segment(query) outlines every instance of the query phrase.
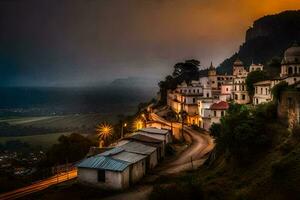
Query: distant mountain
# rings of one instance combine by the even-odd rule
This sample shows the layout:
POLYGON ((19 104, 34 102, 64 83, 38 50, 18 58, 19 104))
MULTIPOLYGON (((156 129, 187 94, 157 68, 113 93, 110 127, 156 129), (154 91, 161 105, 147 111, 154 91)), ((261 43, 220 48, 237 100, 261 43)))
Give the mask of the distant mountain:
POLYGON ((153 87, 157 87, 158 79, 151 78, 137 77, 127 77, 129 78, 125 78, 115 79, 115 80, 111 82, 109 86, 114 87, 134 87, 143 88, 148 87, 146 88, 153 87))
POLYGON ((219 73, 232 73, 232 65, 238 56, 243 62, 248 67, 252 62, 265 64, 269 61, 274 57, 282 57, 285 50, 292 45, 293 42, 296 41, 300 42, 300 10, 296 11, 286 11, 278 14, 265 16, 255 21, 252 27, 249 28, 246 33, 245 41, 240 47, 239 51, 233 55, 229 58, 223 61, 217 69, 219 73))

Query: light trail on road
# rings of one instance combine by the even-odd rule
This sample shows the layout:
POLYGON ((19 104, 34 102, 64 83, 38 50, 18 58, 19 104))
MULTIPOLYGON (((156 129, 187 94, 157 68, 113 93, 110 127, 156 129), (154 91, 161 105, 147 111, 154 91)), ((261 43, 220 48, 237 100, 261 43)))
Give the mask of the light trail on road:
POLYGON ((33 185, 26 186, 22 188, 17 189, 6 193, 0 194, 0 199, 3 200, 10 200, 20 198, 32 193, 40 191, 49 187, 53 185, 67 181, 73 179, 77 177, 77 169, 73 169, 75 170, 72 170, 67 173, 66 172, 61 174, 57 175, 51 177, 37 182, 32 184, 33 185))

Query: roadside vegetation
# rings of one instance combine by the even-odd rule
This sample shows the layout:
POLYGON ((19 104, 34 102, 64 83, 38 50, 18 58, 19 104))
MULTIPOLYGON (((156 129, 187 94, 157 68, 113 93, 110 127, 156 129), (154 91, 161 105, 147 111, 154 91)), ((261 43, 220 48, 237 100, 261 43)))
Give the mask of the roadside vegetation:
POLYGON ((222 118, 221 123, 212 125, 211 132, 216 141, 216 148, 209 156, 205 164, 199 169, 171 177, 162 177, 158 180, 150 197, 151 200, 162 199, 177 199, 177 197, 184 199, 222 200, 231 199, 235 200, 250 199, 282 200, 287 199, 298 199, 300 191, 300 128, 296 127, 290 131, 286 120, 277 118, 276 107, 275 103, 267 103, 251 108, 244 106, 232 104, 226 116, 222 118))

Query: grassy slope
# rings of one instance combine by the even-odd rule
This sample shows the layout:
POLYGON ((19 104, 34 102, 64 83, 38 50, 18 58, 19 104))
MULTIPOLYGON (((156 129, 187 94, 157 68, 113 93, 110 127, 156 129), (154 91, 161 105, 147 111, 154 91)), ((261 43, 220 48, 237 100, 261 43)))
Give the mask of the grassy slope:
POLYGON ((56 133, 39 135, 25 136, 6 137, 0 137, 0 143, 4 143, 8 141, 17 140, 28 143, 29 144, 35 146, 41 146, 47 148, 56 143, 57 143, 58 139, 61 135, 68 135, 72 133, 70 132, 63 132, 59 133, 56 133))
POLYGON ((194 199, 210 199, 208 200, 218 199, 222 200, 231 199, 237 200, 250 199, 282 200, 287 199, 296 199, 300 191, 300 140, 288 133, 286 129, 277 125, 280 134, 274 143, 273 147, 266 152, 264 152, 250 164, 246 166, 239 166, 234 161, 224 154, 218 157, 209 167, 204 166, 197 170, 185 173, 177 177, 166 177, 158 182, 150 199, 169 199, 173 198, 194 199))

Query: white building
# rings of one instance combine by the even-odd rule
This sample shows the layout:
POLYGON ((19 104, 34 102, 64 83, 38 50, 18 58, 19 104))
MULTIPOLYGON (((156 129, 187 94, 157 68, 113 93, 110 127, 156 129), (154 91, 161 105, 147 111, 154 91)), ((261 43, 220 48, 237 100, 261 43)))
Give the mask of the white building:
POLYGON ((130 136, 123 139, 123 140, 130 141, 134 141, 139 142, 145 145, 151 146, 157 148, 158 158, 160 160, 162 160, 165 156, 165 142, 161 140, 150 137, 143 134, 140 134, 140 132, 135 132, 130 136))
POLYGON ((221 86, 221 92, 219 98, 219 100, 224 101, 229 101, 233 99, 233 92, 234 90, 233 81, 232 80, 224 82, 221 86))
POLYGON ((233 92, 234 102, 240 104, 246 104, 250 102, 250 98, 247 91, 246 84, 246 78, 248 74, 248 73, 243 64, 238 58, 234 63, 233 66, 233 74, 235 78, 234 77, 233 83, 234 89, 233 87, 233 92))
POLYGON ((285 51, 283 60, 282 61, 280 77, 284 77, 296 75, 300 74, 300 48, 297 43, 294 43, 292 46, 285 51))
POLYGON ((254 64, 252 63, 249 68, 249 72, 258 71, 263 71, 263 65, 261 64, 254 64))
POLYGON ((204 98, 199 100, 198 100, 199 118, 199 127, 205 129, 205 130, 209 130, 211 122, 210 116, 211 114, 210 108, 212 104, 218 101, 217 99, 211 98, 204 98))
POLYGON ((145 145, 141 143, 133 141, 130 141, 126 143, 120 146, 119 146, 127 152, 129 152, 147 156, 146 161, 146 170, 153 169, 158 163, 158 155, 157 150, 156 148, 151 146, 145 145))
POLYGON ((78 180, 83 183, 109 189, 124 189, 129 187, 130 181, 130 167, 131 163, 117 159, 111 158, 111 157, 96 155, 98 156, 93 156, 89 158, 85 159, 78 164, 77 163, 78 173, 78 180))
POLYGON ((150 127, 144 128, 143 128, 139 130, 140 134, 145 133, 148 135, 146 136, 152 137, 156 139, 163 139, 164 143, 167 144, 171 142, 172 142, 172 136, 170 131, 165 129, 160 129, 150 127))
POLYGON ((211 125, 214 123, 220 123, 220 119, 224 116, 225 116, 226 112, 229 108, 229 104, 228 103, 224 101, 220 101, 220 102, 212 104, 210 107, 210 114, 211 122, 210 126, 211 125))
POLYGON ((178 85, 176 89, 172 91, 168 91, 167 102, 168 106, 175 112, 179 114, 180 112, 185 111, 187 114, 186 122, 190 125, 198 125, 198 113, 197 100, 205 94, 207 96, 212 96, 212 92, 210 87, 208 78, 206 77, 202 77, 197 81, 193 81, 189 84, 188 85, 185 81, 179 85, 178 85))
POLYGON ((282 60, 280 78, 269 80, 258 82, 254 84, 255 88, 255 93, 253 99, 253 104, 256 105, 261 103, 268 102, 272 100, 272 96, 271 91, 274 86, 279 83, 283 81, 287 82, 289 86, 290 85, 294 84, 299 81, 300 81, 300 47, 295 43, 293 46, 289 48, 285 51, 284 56, 282 60))

